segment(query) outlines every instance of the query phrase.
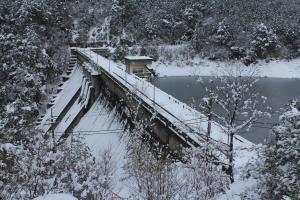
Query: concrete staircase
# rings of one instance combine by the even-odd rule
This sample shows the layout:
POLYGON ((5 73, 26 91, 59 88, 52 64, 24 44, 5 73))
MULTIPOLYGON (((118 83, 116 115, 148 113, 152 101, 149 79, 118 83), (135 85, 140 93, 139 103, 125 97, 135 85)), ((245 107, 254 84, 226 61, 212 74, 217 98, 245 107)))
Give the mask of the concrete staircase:
MULTIPOLYGON (((53 107, 57 102, 58 98, 65 94, 61 94, 61 93, 67 85, 70 85, 67 82, 72 76, 75 72, 74 72, 77 65, 78 60, 76 55, 71 54, 66 71, 63 74, 60 79, 60 82, 55 90, 55 94, 50 97, 49 99, 50 99, 46 106, 49 113, 49 110, 53 108, 53 107)), ((45 124, 44 119, 46 112, 45 114, 41 114, 37 120, 36 124, 39 126, 40 125, 45 124)), ((48 115, 47 117, 49 117, 48 115)))

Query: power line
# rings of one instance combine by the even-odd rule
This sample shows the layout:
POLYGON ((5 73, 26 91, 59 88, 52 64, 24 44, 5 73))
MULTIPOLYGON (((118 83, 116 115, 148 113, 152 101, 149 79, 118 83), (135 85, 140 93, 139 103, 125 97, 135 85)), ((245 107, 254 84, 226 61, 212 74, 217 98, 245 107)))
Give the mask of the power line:
MULTIPOLYGON (((105 132, 120 131, 125 129, 104 129, 102 130, 85 130, 87 131, 83 130, 68 132, 71 133, 93 133, 96 132, 94 133, 101 132, 105 132)), ((64 132, 58 132, 60 131, 56 132, 57 133, 66 133, 64 132)))
POLYGON ((104 130, 88 131, 81 131, 65 132, 56 132, 54 133, 59 136, 68 135, 72 135, 70 134, 74 135, 81 136, 98 135, 101 135, 117 133, 122 133, 126 130, 122 129, 111 129, 109 130, 104 130))
MULTIPOLYGON (((201 116, 203 117, 194 118, 186 120, 180 120, 183 122, 188 122, 190 123, 188 123, 186 124, 198 123, 200 122, 190 122, 189 121, 199 120, 203 119, 207 119, 207 116, 201 116)), ((275 123, 268 122, 258 121, 253 121, 252 123, 257 124, 268 125, 272 125, 272 127, 275 123)), ((237 119, 237 121, 247 121, 245 120, 237 119)))
MULTIPOLYGON (((81 118, 89 118, 101 116, 110 115, 108 114, 104 114, 98 113, 100 114, 86 115, 85 115, 81 118)), ((51 123, 47 123, 45 122, 46 123, 41 123, 37 122, 39 125, 50 125, 53 123, 49 122, 51 123)), ((45 121, 47 121, 51 120, 51 118, 50 118, 45 121)), ((55 115, 54 118, 56 117, 55 115)))
MULTIPOLYGON (((189 122, 188 123, 185 124, 195 124, 203 122, 204 121, 199 121, 193 122, 192 121, 197 120, 206 119, 208 118, 206 117, 201 117, 199 118, 192 119, 188 120, 183 120, 181 121, 185 122, 189 122), (190 122, 187 121, 191 121, 192 122, 190 122)), ((268 122, 256 121, 251 122, 254 124, 268 125, 272 125, 272 127, 275 123, 268 122)), ((240 122, 245 121, 247 120, 238 120, 237 118, 237 121, 242 121, 240 122)))
POLYGON ((202 117, 192 119, 186 120, 180 120, 184 122, 192 121, 200 119, 201 120, 202 119, 206 119, 207 117, 206 116, 202 116, 202 117))
POLYGON ((71 134, 74 136, 86 136, 97 135, 101 135, 114 134, 123 133, 123 131, 115 131, 111 132, 102 132, 86 133, 74 133, 70 132, 63 134, 57 136, 61 136, 71 134))
MULTIPOLYGON (((252 125, 251 127, 259 128, 272 129, 272 126, 266 126, 252 125)), ((186 124, 190 125, 194 125, 200 123, 207 122, 205 121, 199 121, 201 122, 197 121, 199 122, 191 122, 186 124)))

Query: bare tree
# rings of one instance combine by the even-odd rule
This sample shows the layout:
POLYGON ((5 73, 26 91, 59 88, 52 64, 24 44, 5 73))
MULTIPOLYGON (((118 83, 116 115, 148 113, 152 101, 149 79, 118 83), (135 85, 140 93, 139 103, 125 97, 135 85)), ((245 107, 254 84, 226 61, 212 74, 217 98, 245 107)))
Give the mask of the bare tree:
POLYGON ((241 132, 241 130, 247 130, 260 118, 264 116, 269 115, 268 111, 270 108, 266 106, 266 97, 260 95, 256 84, 258 80, 255 76, 257 72, 256 68, 246 67, 235 64, 231 66, 227 66, 221 72, 222 76, 217 76, 216 78, 219 84, 215 89, 215 103, 213 115, 216 121, 220 123, 223 130, 228 136, 228 143, 229 147, 228 154, 229 165, 227 171, 230 175, 232 183, 234 181, 233 176, 233 163, 234 139, 235 135, 241 132))
POLYGON ((165 151, 166 147, 158 142, 153 142, 154 139, 150 132, 152 123, 155 118, 155 112, 151 118, 144 118, 141 110, 142 104, 137 96, 142 95, 137 91, 143 91, 143 85, 136 84, 133 94, 127 96, 126 100, 129 106, 126 107, 125 112, 131 121, 134 127, 132 131, 128 131, 128 153, 127 161, 124 166, 126 176, 124 179, 129 183, 133 199, 147 199, 168 200, 175 199, 179 190, 179 180, 177 179, 176 166, 169 153, 165 151))
MULTIPOLYGON (((186 199, 205 200, 214 196, 228 187, 229 179, 224 171, 222 171, 222 166, 215 163, 215 157, 218 152, 209 146, 209 142, 204 146, 199 149, 195 148, 187 150, 185 154, 190 156, 183 159, 187 162, 176 162, 165 150, 163 146, 152 142, 154 141, 148 139, 152 137, 148 131, 151 126, 151 122, 155 117, 155 113, 150 119, 146 119, 141 116, 137 117, 142 104, 131 94, 127 96, 126 101, 131 105, 125 109, 126 113, 132 121, 134 128, 129 134, 128 155, 127 161, 124 166, 126 175, 125 179, 131 187, 132 197, 136 199, 156 199, 160 200, 177 199, 186 199)), ((133 93, 138 96, 138 92, 136 91, 133 93)), ((142 87, 137 85, 136 88, 142 87)))
POLYGON ((115 163, 115 159, 114 161, 112 153, 112 149, 111 147, 107 147, 109 148, 105 149, 101 152, 100 153, 99 157, 96 161, 97 168, 96 169, 96 173, 99 180, 98 182, 101 183, 99 188, 100 194, 100 199, 107 199, 110 197, 113 186, 113 178, 115 174, 116 168, 115 163))
POLYGON ((141 134, 140 132, 137 132, 134 137, 132 132, 131 135, 131 140, 128 146, 128 158, 126 163, 124 167, 127 175, 126 180, 130 183, 131 187, 131 191, 134 198, 139 199, 147 199, 168 200, 175 199, 179 190, 179 181, 175 172, 177 169, 175 163, 173 163, 168 154, 164 153, 159 145, 153 150, 153 146, 150 146, 149 141, 145 141, 142 137, 145 133, 141 134))
POLYGON ((185 153, 188 157, 188 162, 182 164, 180 171, 182 171, 183 175, 182 180, 184 187, 181 191, 181 199, 185 199, 204 200, 210 199, 220 192, 225 191, 228 187, 230 182, 229 177, 222 169, 222 165, 217 165, 212 155, 219 153, 209 146, 209 143, 207 143, 203 146, 198 148, 194 148, 188 149, 185 153))

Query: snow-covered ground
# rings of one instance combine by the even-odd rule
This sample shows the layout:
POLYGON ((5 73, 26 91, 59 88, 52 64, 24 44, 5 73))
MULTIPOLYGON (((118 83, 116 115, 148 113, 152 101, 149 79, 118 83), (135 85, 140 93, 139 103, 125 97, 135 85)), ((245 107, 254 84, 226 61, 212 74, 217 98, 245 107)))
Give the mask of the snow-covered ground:
MULTIPOLYGON (((237 149, 235 150, 234 161, 234 183, 231 184, 229 189, 224 193, 216 196, 213 200, 242 200, 243 198, 244 193, 255 195, 253 192, 255 188, 257 185, 257 180, 252 178, 252 177, 248 178, 244 178, 246 177, 244 170, 248 162, 252 161, 257 159, 257 155, 254 149, 255 148, 248 148, 244 149, 237 149)), ((252 198, 255 199, 260 199, 258 198, 260 197, 256 196, 252 198)))
MULTIPOLYGON (((187 61, 183 62, 179 60, 176 60, 172 62, 164 63, 159 61, 152 64, 151 68, 153 68, 161 77, 166 76, 212 76, 222 68, 231 65, 238 65, 242 66, 244 65, 238 62, 232 62, 228 63, 224 62, 218 62, 196 58, 191 60, 186 65, 187 61)), ((257 76, 262 77, 287 78, 300 78, 300 58, 296 59, 290 60, 277 60, 271 61, 267 63, 264 61, 260 61, 256 64, 251 66, 257 68, 257 76)), ((246 68, 248 66, 244 66, 246 68)))

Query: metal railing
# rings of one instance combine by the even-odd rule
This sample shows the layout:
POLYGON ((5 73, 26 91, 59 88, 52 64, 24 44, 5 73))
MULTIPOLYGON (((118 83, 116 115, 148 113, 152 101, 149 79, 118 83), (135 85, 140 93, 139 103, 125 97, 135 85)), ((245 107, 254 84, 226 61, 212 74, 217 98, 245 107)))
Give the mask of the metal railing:
POLYGON ((69 46, 72 47, 87 48, 92 47, 96 48, 94 47, 103 47, 103 46, 105 43, 105 41, 101 41, 97 42, 85 42, 87 43, 81 42, 75 42, 69 43, 69 46))
POLYGON ((145 72, 132 73, 135 75, 141 78, 146 78, 147 79, 151 77, 152 73, 149 71, 143 71, 145 72))

